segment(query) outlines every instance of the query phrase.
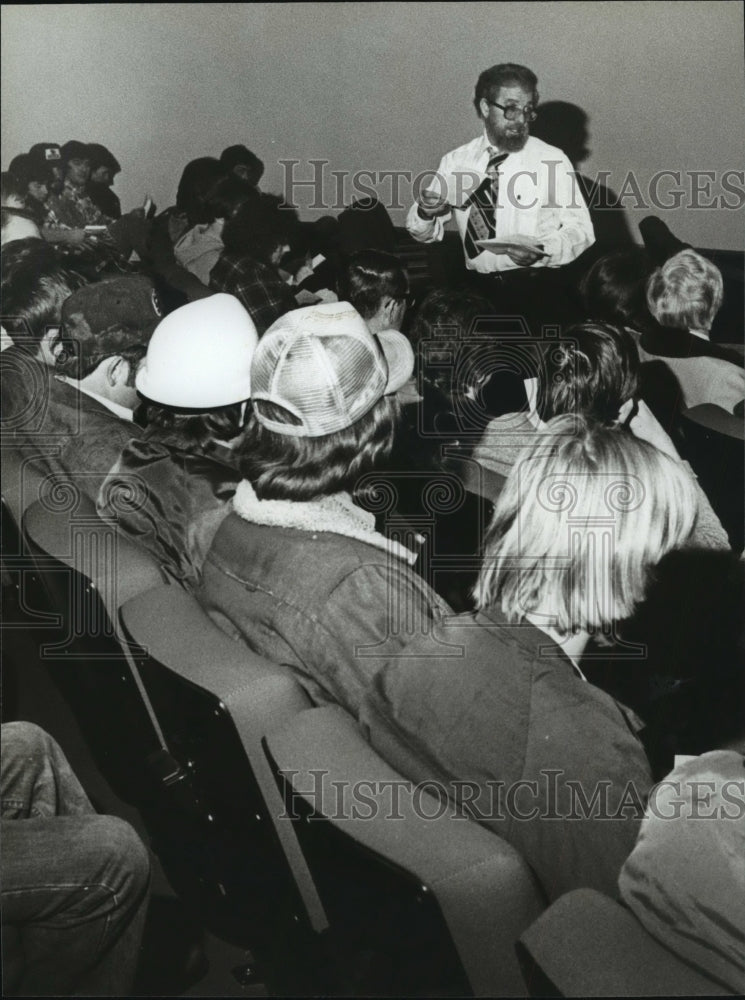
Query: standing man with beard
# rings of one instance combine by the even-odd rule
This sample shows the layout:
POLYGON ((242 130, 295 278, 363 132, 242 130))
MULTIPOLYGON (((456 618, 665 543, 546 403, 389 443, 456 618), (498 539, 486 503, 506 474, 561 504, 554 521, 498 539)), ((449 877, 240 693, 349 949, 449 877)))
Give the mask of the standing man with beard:
MULTIPOLYGON (((416 240, 427 242, 442 240, 445 224, 454 213, 463 244, 469 280, 505 312, 514 312, 517 305, 526 304, 526 314, 540 287, 540 298, 545 299, 547 269, 557 269, 572 262, 595 241, 592 224, 569 159, 561 150, 529 135, 529 126, 537 116, 538 93, 535 73, 523 66, 509 63, 496 65, 482 72, 475 87, 474 107, 483 123, 483 135, 444 155, 432 183, 420 195, 408 214, 407 229, 416 240)), ((550 321, 548 313, 540 319, 550 321)), ((554 279, 549 287, 558 287, 554 279)))

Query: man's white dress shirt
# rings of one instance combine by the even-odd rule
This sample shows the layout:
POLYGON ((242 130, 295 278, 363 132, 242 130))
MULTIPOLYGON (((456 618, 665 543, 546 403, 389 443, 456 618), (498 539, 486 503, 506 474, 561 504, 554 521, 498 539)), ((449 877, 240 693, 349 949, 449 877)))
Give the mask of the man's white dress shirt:
MULTIPOLYGON (((571 262, 595 242, 592 223, 571 163, 561 150, 531 136, 522 150, 509 154, 499 167, 499 187, 495 218, 496 227, 495 240, 516 235, 533 238, 548 255, 540 258, 532 267, 557 267, 571 262)), ((492 147, 485 134, 446 154, 442 159, 435 178, 426 189, 445 198, 453 208, 461 239, 465 236, 470 207, 461 207, 485 177, 492 147)), ((445 225, 453 213, 428 220, 421 219, 414 203, 408 214, 406 228, 414 238, 422 242, 434 242, 442 239, 445 225)), ((512 270, 518 267, 507 255, 485 251, 466 261, 467 268, 484 273, 512 270)))

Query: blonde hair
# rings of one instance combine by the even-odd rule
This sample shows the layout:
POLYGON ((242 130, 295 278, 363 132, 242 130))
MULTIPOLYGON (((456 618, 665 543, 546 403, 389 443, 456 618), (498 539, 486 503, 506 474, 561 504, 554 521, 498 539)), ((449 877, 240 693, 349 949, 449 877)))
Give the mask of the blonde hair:
POLYGON ((662 326, 708 332, 721 305, 723 294, 723 282, 721 273, 716 266, 691 249, 686 249, 667 260, 664 265, 653 272, 647 282, 647 302, 651 313, 662 326))
POLYGON ((690 536, 696 520, 697 496, 692 476, 675 460, 622 428, 604 426, 571 414, 555 417, 522 453, 508 477, 486 537, 484 562, 474 591, 477 607, 484 609, 497 604, 512 622, 534 612, 551 615, 550 623, 561 633, 610 628, 613 622, 627 618, 645 595, 650 569, 670 550, 683 545, 690 536))

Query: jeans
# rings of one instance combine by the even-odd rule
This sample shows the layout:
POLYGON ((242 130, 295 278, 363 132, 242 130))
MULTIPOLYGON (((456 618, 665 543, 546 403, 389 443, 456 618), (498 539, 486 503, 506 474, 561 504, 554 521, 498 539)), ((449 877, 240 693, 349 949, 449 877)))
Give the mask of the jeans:
POLYGON ((148 852, 131 826, 119 818, 97 815, 58 745, 48 734, 31 723, 15 722, 2 725, 2 762, 0 768, 0 788, 2 824, 2 896, 4 995, 69 995, 126 996, 132 988, 147 905, 150 873, 148 852))

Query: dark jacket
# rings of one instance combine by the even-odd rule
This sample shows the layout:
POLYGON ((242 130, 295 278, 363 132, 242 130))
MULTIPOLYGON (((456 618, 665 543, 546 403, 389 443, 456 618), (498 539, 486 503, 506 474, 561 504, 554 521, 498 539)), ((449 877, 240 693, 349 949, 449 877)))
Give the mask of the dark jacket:
POLYGON ((451 610, 412 569, 406 551, 375 532, 373 516, 333 497, 301 504, 288 501, 258 501, 247 481, 241 482, 233 502, 237 511, 223 520, 204 565, 198 598, 212 618, 228 633, 243 640, 254 650, 272 660, 292 667, 316 704, 338 703, 356 716, 361 699, 375 671, 390 657, 396 657, 412 635, 423 635, 422 644, 433 654, 439 647, 426 643, 434 624, 451 610))
POLYGON ((416 640, 379 672, 364 700, 359 717, 377 751, 401 773, 416 781, 438 781, 450 799, 465 804, 474 817, 514 845, 531 865, 550 900, 583 885, 615 896, 619 870, 634 845, 652 775, 637 734, 638 720, 606 694, 582 679, 560 649, 543 633, 529 624, 511 626, 497 612, 487 615, 460 615, 435 633, 440 640, 460 648, 461 657, 423 657, 416 640))
POLYGON ((149 551, 174 580, 191 589, 198 583, 202 565, 215 533, 229 509, 229 502, 241 477, 235 470, 207 455, 185 451, 153 440, 132 439, 126 446, 106 479, 99 496, 97 506, 102 518, 116 521, 119 529, 149 551))
MULTIPOLYGON (((3 443, 20 451, 38 471, 74 480, 81 490, 95 501, 105 478, 126 444, 142 433, 137 426, 115 414, 99 401, 60 379, 46 366, 21 352, 14 354, 12 359, 3 358, 2 369, 3 443)), ((11 348, 2 353, 8 355, 15 349, 11 348)))

